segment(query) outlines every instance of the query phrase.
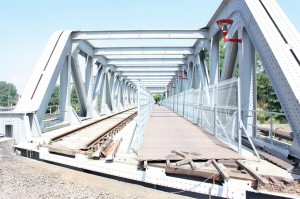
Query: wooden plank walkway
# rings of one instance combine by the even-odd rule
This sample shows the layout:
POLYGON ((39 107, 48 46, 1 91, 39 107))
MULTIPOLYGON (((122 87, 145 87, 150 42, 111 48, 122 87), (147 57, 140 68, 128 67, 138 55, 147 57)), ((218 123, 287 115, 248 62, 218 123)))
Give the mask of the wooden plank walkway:
POLYGON ((179 160, 184 158, 182 157, 170 152, 173 150, 188 152, 196 155, 188 155, 194 160, 221 159, 244 159, 243 157, 220 141, 215 137, 201 131, 200 127, 191 123, 191 122, 162 106, 154 106, 149 122, 146 128, 143 142, 139 154, 139 160, 156 161, 171 159, 172 160, 179 160))

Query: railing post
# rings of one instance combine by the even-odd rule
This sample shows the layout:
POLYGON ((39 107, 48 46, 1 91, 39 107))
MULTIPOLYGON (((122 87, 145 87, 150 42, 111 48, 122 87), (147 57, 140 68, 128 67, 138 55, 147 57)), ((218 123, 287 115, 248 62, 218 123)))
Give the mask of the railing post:
POLYGON ((214 106, 214 136, 216 136, 217 132, 217 124, 216 120, 217 114, 217 90, 218 88, 216 83, 214 86, 214 92, 213 96, 214 100, 213 98, 214 106))
POLYGON ((273 117, 272 119, 273 115, 271 111, 270 113, 270 131, 269 135, 271 140, 271 144, 273 145, 273 117))
POLYGON ((138 81, 138 113, 136 127, 137 125, 137 139, 138 137, 137 142, 137 154, 139 150, 140 136, 141 132, 140 132, 141 130, 139 125, 140 121, 141 113, 140 107, 141 109, 141 96, 140 91, 141 93, 140 81, 138 81))
POLYGON ((241 143, 242 133, 241 128, 242 128, 240 123, 241 121, 241 95, 240 91, 241 93, 240 86, 240 79, 238 76, 237 85, 238 89, 237 90, 238 101, 237 118, 237 123, 238 139, 238 151, 240 155, 242 153, 241 148, 241 143))
POLYGON ((202 88, 201 90, 201 127, 203 127, 203 94, 204 90, 202 88))
POLYGON ((257 136, 257 111, 255 110, 252 111, 253 113, 252 112, 253 116, 253 125, 254 123, 253 127, 254 125, 253 136, 255 139, 257 136))
POLYGON ((198 95, 197 106, 197 110, 198 108, 197 113, 197 120, 196 120, 198 125, 200 125, 200 110, 201 96, 201 87, 200 85, 198 95))

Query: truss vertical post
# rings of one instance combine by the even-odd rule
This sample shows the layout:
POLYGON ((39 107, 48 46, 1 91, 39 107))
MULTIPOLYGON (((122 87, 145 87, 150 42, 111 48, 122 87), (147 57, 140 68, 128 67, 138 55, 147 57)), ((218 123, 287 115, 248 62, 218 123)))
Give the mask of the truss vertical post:
POLYGON ((242 50, 240 54, 241 60, 240 66, 241 88, 241 94, 242 116, 242 120, 244 125, 246 129, 251 135, 252 137, 252 126, 253 118, 252 120, 253 100, 253 88, 254 78, 253 71, 255 71, 255 49, 249 36, 246 30, 244 28, 242 32, 243 36, 242 50))
POLYGON ((112 104, 111 89, 110 84, 111 86, 110 77, 108 76, 112 75, 108 72, 106 72, 105 77, 105 93, 104 91, 105 95, 105 108, 107 111, 107 112, 105 113, 110 112, 113 110, 112 104), (107 108, 108 106, 109 110, 108 111, 107 108))
POLYGON ((82 77, 79 64, 78 57, 79 50, 77 49, 78 50, 74 51, 71 57, 71 65, 72 73, 74 84, 76 87, 76 91, 80 105, 81 109, 80 110, 80 115, 82 116, 86 116, 87 114, 87 102, 85 89, 83 83, 82 77))
POLYGON ((200 53, 198 57, 199 57, 200 69, 200 76, 202 87, 204 87, 208 86, 209 81, 208 80, 209 78, 206 64, 205 57, 205 51, 203 50, 201 51, 200 52, 200 53))
POLYGON ((212 38, 211 42, 210 57, 210 85, 213 85, 217 83, 219 78, 219 46, 220 36, 221 35, 217 34, 212 38))
POLYGON ((203 76, 201 79, 201 69, 200 58, 199 53, 198 56, 197 54, 195 58, 194 71, 194 80, 193 78, 194 85, 194 89, 199 89, 202 84, 203 79, 202 81, 203 76))
POLYGON ((99 115, 97 111, 96 111, 94 106, 93 105, 93 81, 94 83, 93 74, 93 58, 89 56, 87 56, 86 59, 86 63, 85 80, 85 89, 87 101, 87 116, 90 117, 99 117, 99 115))
POLYGON ((71 55, 68 55, 61 71, 60 76, 60 120, 63 121, 67 120, 70 121, 69 115, 71 110, 70 98, 71 92, 70 78, 71 76, 71 55))

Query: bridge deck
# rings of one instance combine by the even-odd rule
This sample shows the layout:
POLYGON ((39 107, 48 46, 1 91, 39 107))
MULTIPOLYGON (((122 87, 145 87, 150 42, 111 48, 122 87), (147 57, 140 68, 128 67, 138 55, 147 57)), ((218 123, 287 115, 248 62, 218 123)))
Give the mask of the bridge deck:
POLYGON ((189 153, 193 152, 198 155, 190 155, 195 160, 222 159, 244 159, 242 156, 221 142, 215 137, 203 132, 198 126, 193 124, 182 117, 162 106, 154 106, 148 125, 146 129, 144 139, 139 154, 139 160, 157 161, 170 159, 174 160, 183 159, 179 156, 174 156, 174 153, 171 153, 172 150, 184 151, 189 153))

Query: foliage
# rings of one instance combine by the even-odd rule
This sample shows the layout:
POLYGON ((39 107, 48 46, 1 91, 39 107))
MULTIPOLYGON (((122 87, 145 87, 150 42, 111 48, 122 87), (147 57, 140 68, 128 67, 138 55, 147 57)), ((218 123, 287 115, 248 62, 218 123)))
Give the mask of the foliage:
POLYGON ((71 106, 72 106, 74 110, 78 110, 80 109, 79 102, 76 91, 76 89, 77 88, 73 87, 71 93, 71 106))
POLYGON ((265 123, 270 119, 270 114, 264 113, 257 113, 257 120, 258 120, 260 124, 264 124, 265 123))
MULTIPOLYGON (((57 110, 57 107, 54 107, 57 106, 60 104, 60 91, 59 86, 55 86, 55 88, 54 89, 48 105, 49 106, 54 106, 51 110, 53 112, 57 110)), ((78 98, 77 96, 76 89, 74 86, 71 91, 71 106, 75 109, 73 110, 78 110, 80 109, 79 104, 78 98)))
POLYGON ((55 86, 55 87, 51 96, 48 106, 55 106, 59 105, 59 94, 60 96, 59 91, 59 86, 55 86))
POLYGON ((153 96, 155 101, 155 104, 158 104, 158 102, 163 100, 164 99, 164 95, 158 94, 157 94, 153 96))
MULTIPOLYGON (((225 43, 223 39, 222 38, 219 42, 219 60, 220 73, 221 75, 222 66, 223 68, 224 59, 225 55, 226 47, 225 43)), ((205 54, 205 59, 206 67, 208 71, 208 74, 210 74, 210 59, 209 54, 207 51, 205 54)))
POLYGON ((224 61, 226 48, 226 45, 223 39, 221 39, 219 43, 219 53, 220 61, 219 59, 220 63, 219 65, 220 67, 220 75, 221 73, 224 61))
MULTIPOLYGON (((263 71, 258 74, 257 75, 257 98, 258 106, 261 110, 262 109, 273 112, 283 112, 282 108, 274 90, 267 74, 266 71, 263 71)), ((277 120, 282 121, 286 120, 285 116, 281 115, 276 115, 273 117, 277 120)), ((267 119, 269 118, 264 118, 267 119)))
POLYGON ((18 98, 17 90, 15 85, 11 83, 8 83, 4 81, 0 81, 0 106, 6 106, 4 107, 11 106, 15 106, 17 102, 18 98))
MULTIPOLYGON (((59 86, 55 86, 49 102, 48 105, 50 107, 51 107, 51 112, 53 112, 57 111, 58 108, 56 107, 58 106, 60 101, 59 98, 60 100, 59 94, 60 96, 59 90, 59 86)), ((46 111, 47 113, 50 112, 50 108, 48 108, 46 111)))
POLYGON ((210 57, 208 56, 210 56, 208 52, 206 50, 205 55, 205 62, 208 73, 209 75, 210 73, 210 57))
POLYGON ((276 95, 268 76, 266 72, 264 71, 257 75, 257 99, 260 106, 261 107, 265 107, 268 111, 277 112, 282 112, 282 108, 276 95))

